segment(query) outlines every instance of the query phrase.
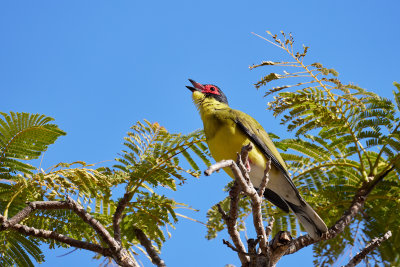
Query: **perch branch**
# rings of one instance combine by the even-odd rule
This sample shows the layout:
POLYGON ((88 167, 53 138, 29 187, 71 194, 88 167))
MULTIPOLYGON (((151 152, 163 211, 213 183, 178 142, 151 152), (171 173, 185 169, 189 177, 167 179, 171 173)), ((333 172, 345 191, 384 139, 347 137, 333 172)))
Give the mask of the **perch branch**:
MULTIPOLYGON (((235 178, 235 182, 230 191, 231 204, 228 216, 218 204, 218 209, 226 223, 229 235, 230 235, 235 246, 230 246, 234 250, 238 252, 241 261, 243 266, 248 266, 252 261, 248 256, 251 253, 246 253, 242 242, 239 233, 236 228, 236 222, 238 214, 238 207, 239 195, 242 190, 251 200, 253 216, 253 222, 258 236, 257 239, 261 250, 261 254, 269 259, 269 264, 272 266, 284 255, 292 254, 305 247, 323 240, 332 239, 342 232, 362 209, 369 194, 378 183, 393 170, 393 167, 363 185, 356 193, 350 206, 344 213, 340 219, 330 228, 327 233, 323 234, 320 240, 314 240, 308 235, 301 236, 293 240, 287 232, 281 232, 276 235, 269 245, 267 241, 272 229, 274 218, 272 218, 269 224, 265 229, 263 226, 263 220, 261 211, 262 197, 269 180, 269 171, 271 167, 271 161, 269 161, 266 167, 263 179, 257 192, 250 181, 247 167, 248 154, 252 148, 252 144, 243 147, 241 153, 238 155, 236 163, 232 160, 223 160, 209 167, 204 173, 208 175, 223 168, 229 167, 232 171, 235 178)), ((252 250, 255 250, 253 245, 252 250)), ((229 245, 224 242, 228 247, 229 245)))
POLYGON ((231 199, 230 203, 229 216, 228 214, 226 222, 229 235, 230 235, 235 246, 239 252, 238 253, 239 258, 243 266, 247 265, 249 259, 246 255, 246 250, 244 244, 240 238, 240 234, 237 229, 236 224, 238 216, 238 211, 240 196, 240 191, 241 193, 240 187, 236 181, 235 181, 229 193, 231 199))
MULTIPOLYGON (((253 218, 253 222, 259 241, 259 245, 263 254, 267 255, 268 248, 267 241, 267 237, 263 223, 262 210, 261 211, 263 198, 259 196, 259 194, 250 182, 248 183, 242 179, 243 175, 241 176, 235 177, 242 189, 245 194, 250 197, 251 201, 252 210, 253 218)), ((241 152, 238 156, 237 161, 238 166, 245 166, 248 161, 248 154, 252 149, 253 147, 250 142, 248 145, 242 147, 241 152)), ((269 168, 267 167, 264 174, 263 180, 260 187, 263 192, 267 185, 269 173, 269 168)), ((247 169, 242 167, 241 172, 248 177, 248 173, 247 169)))
POLYGON ((221 169, 226 167, 230 167, 234 162, 233 160, 223 160, 221 161, 216 163, 208 167, 208 169, 204 171, 204 173, 206 176, 210 176, 213 172, 219 171, 221 169))
MULTIPOLYGON (((242 241, 241 241, 239 232, 236 227, 236 223, 238 215, 238 205, 240 197, 240 188, 236 179, 230 191, 230 204, 229 215, 226 214, 222 209, 220 205, 217 205, 218 210, 221 214, 227 226, 228 232, 233 242, 238 253, 239 258, 243 266, 247 265, 249 261, 248 257, 246 255, 246 250, 242 241)), ((211 165, 208 169, 204 171, 205 175, 209 176, 214 172, 226 167, 230 167, 234 173, 235 177, 240 176, 244 180, 240 171, 236 164, 233 160, 224 160, 211 165)))
MULTIPOLYGON (((240 239, 239 233, 236 228, 237 212, 237 206, 238 204, 240 191, 243 191, 251 200, 253 215, 253 220, 257 233, 259 245, 263 254, 266 254, 268 250, 267 237, 263 223, 261 208, 262 206, 262 197, 259 196, 259 192, 254 188, 250 181, 246 164, 248 164, 248 153, 252 150, 253 147, 251 143, 242 147, 241 153, 238 154, 237 161, 229 160, 220 161, 208 168, 205 172, 207 176, 222 168, 230 167, 234 175, 235 179, 234 185, 231 189, 230 193, 231 199, 231 206, 228 219, 220 207, 217 206, 227 225, 228 231, 234 243, 238 250, 243 252, 241 260, 243 265, 244 258, 244 246, 240 239)), ((261 186, 262 194, 266 187, 268 182, 269 164, 265 170, 265 174, 261 186)), ((246 257, 246 262, 249 260, 246 257)))

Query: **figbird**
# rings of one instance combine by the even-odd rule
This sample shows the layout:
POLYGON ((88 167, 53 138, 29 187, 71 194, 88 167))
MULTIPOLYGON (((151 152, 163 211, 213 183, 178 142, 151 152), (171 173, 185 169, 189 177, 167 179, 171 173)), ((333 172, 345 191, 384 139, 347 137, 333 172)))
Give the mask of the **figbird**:
MULTIPOLYGON (((255 188, 259 187, 263 177, 267 162, 271 161, 271 168, 269 174, 269 181, 264 193, 264 197, 279 208, 286 212, 292 210, 303 227, 313 239, 319 239, 323 233, 328 231, 326 224, 313 209, 301 196, 291 179, 285 163, 280 154, 264 129, 254 118, 243 112, 230 108, 227 98, 220 88, 216 85, 208 84, 203 85, 190 79, 192 86, 186 86, 192 93, 194 103, 198 109, 202 120, 207 143, 210 151, 213 157, 217 162, 223 160, 231 159, 236 160, 237 154, 244 145, 252 144, 253 148, 249 153, 246 166, 249 170, 249 175, 251 182, 255 188)), ((228 175, 234 178, 232 171, 228 168, 224 168, 228 175)))

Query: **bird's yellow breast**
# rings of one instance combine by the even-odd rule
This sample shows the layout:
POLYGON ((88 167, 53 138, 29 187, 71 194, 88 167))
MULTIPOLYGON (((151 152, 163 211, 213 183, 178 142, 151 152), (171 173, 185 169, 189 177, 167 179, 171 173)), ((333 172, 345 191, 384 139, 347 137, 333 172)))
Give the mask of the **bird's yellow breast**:
MULTIPOLYGON (((247 137, 237 126, 234 122, 220 125, 216 127, 211 124, 218 124, 218 121, 209 120, 204 123, 204 127, 205 133, 207 137, 207 142, 211 153, 214 159, 218 161, 229 159, 236 160, 237 156, 237 153, 240 153, 242 147, 250 143, 251 142, 247 137), (212 136, 209 139, 208 136, 212 136)), ((257 147, 253 146, 254 148, 249 154, 249 160, 254 164, 261 166, 266 166, 266 160, 261 151, 259 151, 257 147)), ((230 169, 226 167, 225 171, 232 177, 234 177, 230 169)))
MULTIPOLYGON (((203 124, 208 146, 213 157, 217 161, 232 159, 232 160, 236 160, 237 156, 243 146, 248 144, 251 142, 245 133, 239 129, 236 123, 229 116, 229 109, 228 105, 219 102, 211 98, 204 98, 202 95, 194 93, 193 96, 194 101, 199 109, 203 124)), ((251 163, 259 166, 265 168, 267 160, 261 151, 254 145, 254 149, 249 154, 249 159, 251 163)), ((223 169, 232 177, 234 176, 229 168, 223 169)))

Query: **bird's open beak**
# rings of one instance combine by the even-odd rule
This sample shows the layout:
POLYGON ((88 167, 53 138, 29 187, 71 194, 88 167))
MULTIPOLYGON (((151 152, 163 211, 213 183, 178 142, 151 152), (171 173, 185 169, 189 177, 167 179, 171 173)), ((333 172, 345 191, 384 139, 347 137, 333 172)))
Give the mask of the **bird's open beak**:
POLYGON ((187 88, 193 92, 196 91, 202 92, 205 88, 202 84, 198 83, 191 79, 188 80, 192 83, 193 87, 191 86, 186 86, 187 88))

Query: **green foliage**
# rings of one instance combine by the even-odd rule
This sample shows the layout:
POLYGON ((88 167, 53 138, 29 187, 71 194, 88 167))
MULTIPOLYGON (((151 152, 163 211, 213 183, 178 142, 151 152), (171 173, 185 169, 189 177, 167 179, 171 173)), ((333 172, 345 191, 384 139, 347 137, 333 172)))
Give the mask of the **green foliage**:
MULTIPOLYGON (((304 46, 302 52, 294 52, 292 35, 281 34, 281 38, 268 32, 272 40, 262 38, 287 52, 291 59, 281 62, 265 61, 249 68, 268 67, 285 68, 282 74, 269 73, 254 85, 257 88, 286 79, 294 80, 292 84, 279 84, 275 87, 266 90, 266 96, 273 95, 273 99, 268 103, 268 108, 276 116, 281 116, 281 123, 287 126, 288 131, 294 131, 294 138, 275 141, 276 146, 285 152, 281 154, 289 166, 293 181, 305 199, 325 221, 328 227, 333 225, 350 205, 357 190, 363 185, 373 183, 379 175, 394 167, 393 171, 373 190, 368 199, 362 216, 358 216, 347 230, 336 239, 317 243, 314 249, 316 259, 315 264, 321 266, 329 266, 345 255, 345 251, 354 248, 356 252, 372 239, 383 234, 390 229, 394 235, 379 248, 379 253, 371 254, 377 262, 381 261, 387 264, 399 265, 400 245, 398 239, 400 235, 399 215, 396 211, 399 207, 400 179, 400 131, 400 85, 395 82, 394 101, 390 100, 351 84, 342 84, 338 78, 338 72, 319 63, 307 64, 303 62, 309 48, 304 46), (296 71, 288 72, 291 68, 296 71)), ((267 214, 273 214, 277 221, 275 231, 288 229, 288 223, 281 223, 291 219, 291 214, 275 213, 276 209, 267 205, 267 214)), ((223 229, 222 225, 214 223, 220 218, 212 209, 209 213, 209 236, 214 237, 216 232, 223 229)), ((240 216, 249 215, 249 210, 242 207, 240 216)), ((293 236, 296 227, 290 227, 293 236)))
POLYGON ((132 200, 128 207, 122 224, 123 236, 125 236, 124 242, 129 246, 138 243, 132 231, 133 227, 137 227, 144 231, 147 236, 156 243, 159 249, 165 240, 165 235, 161 227, 168 226, 172 227, 177 220, 176 208, 183 205, 172 200, 160 195, 156 194, 153 189, 160 186, 176 190, 176 186, 184 183, 185 179, 184 173, 188 174, 194 177, 199 177, 200 170, 193 156, 197 156, 207 164, 210 164, 208 157, 209 153, 205 144, 205 139, 202 131, 196 131, 186 135, 169 133, 165 128, 156 123, 152 124, 145 120, 144 123, 139 122, 131 128, 132 130, 125 139, 125 144, 126 150, 123 150, 120 158, 116 159, 118 163, 115 167, 127 175, 126 192, 132 192, 132 200), (180 154, 192 168, 186 169, 182 167, 181 159, 180 154))
MULTIPOLYGON (((26 162, 29 160, 36 159, 45 151, 49 145, 54 143, 58 137, 66 134, 55 125, 48 123, 54 120, 49 117, 39 114, 17 113, 11 112, 8 114, 1 112, 0 125, 0 209, 3 215, 7 218, 9 214, 12 216, 24 206, 24 202, 34 200, 40 198, 40 188, 36 185, 29 184, 28 180, 23 177, 31 175, 36 168, 26 162), (24 201, 20 200, 24 197, 24 201)), ((16 264, 19 266, 33 266, 30 256, 37 262, 42 262, 44 257, 41 251, 38 247, 38 242, 31 238, 22 235, 18 233, 6 232, 0 232, 2 242, 0 244, 1 257, 0 258, 0 265, 5 266, 9 266, 16 264)))
POLYGON ((58 137, 66 134, 54 124, 49 124, 49 122, 53 121, 53 118, 38 114, 18 113, 10 112, 10 114, 0 112, 0 114, 3 118, 0 117, 0 179, 9 179, 18 172, 31 174, 31 170, 35 169, 34 167, 24 161, 38 158, 42 152, 46 151, 47 147, 55 142, 58 137))
POLYGON ((16 232, 0 232, 0 240, 7 240, 7 242, 2 241, 0 244, 0 266, 31 266, 33 267, 34 265, 31 260, 30 255, 36 262, 40 263, 44 261, 44 256, 38 247, 39 243, 35 240, 31 238, 28 238, 16 232))
MULTIPOLYGON (((168 226, 173 228, 178 219, 175 210, 186 206, 155 192, 156 187, 164 187, 174 190, 186 180, 185 174, 197 177, 201 174, 197 163, 199 159, 209 165, 209 154, 202 131, 197 131, 186 135, 170 133, 157 123, 139 122, 133 126, 125 139, 125 149, 113 168, 103 167, 95 169, 93 165, 80 161, 69 163, 60 163, 45 171, 29 164, 28 161, 37 158, 60 136, 66 134, 55 125, 49 123, 52 119, 43 115, 22 113, 1 114, 5 119, 0 121, 0 212, 7 220, 26 206, 26 202, 53 200, 65 200, 66 196, 74 198, 97 220, 101 223, 113 234, 112 221, 119 200, 112 196, 112 192, 117 186, 124 189, 130 196, 130 200, 124 212, 121 227, 122 244, 134 254, 136 248, 144 252, 134 234, 134 228, 139 228, 160 248, 166 239, 165 234, 168 226), (192 168, 183 168, 187 164, 192 168)), ((78 240, 83 240, 102 245, 102 239, 78 216, 70 210, 39 210, 24 220, 22 224, 39 229, 54 231, 78 240)), ((1 238, 0 249, 0 266, 33 266, 32 259, 38 263, 45 261, 39 248, 40 244, 46 243, 51 248, 69 246, 50 239, 40 239, 27 237, 12 231, 0 231, 1 238)))

